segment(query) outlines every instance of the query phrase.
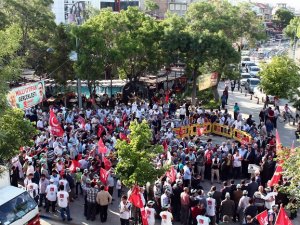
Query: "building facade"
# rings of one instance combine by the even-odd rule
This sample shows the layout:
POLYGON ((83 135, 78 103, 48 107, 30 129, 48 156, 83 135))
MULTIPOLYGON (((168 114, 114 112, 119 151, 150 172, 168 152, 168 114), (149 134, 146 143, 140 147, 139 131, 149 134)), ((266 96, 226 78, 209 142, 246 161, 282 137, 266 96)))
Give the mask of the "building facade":
POLYGON ((130 6, 140 6, 140 0, 120 0, 119 4, 117 0, 53 0, 52 10, 55 16, 55 21, 57 24, 64 23, 74 23, 80 24, 85 20, 86 14, 85 10, 89 7, 92 7, 96 9, 109 8, 107 7, 112 8, 113 11, 119 11, 119 7, 122 11, 122 9, 127 9, 129 5, 130 6))

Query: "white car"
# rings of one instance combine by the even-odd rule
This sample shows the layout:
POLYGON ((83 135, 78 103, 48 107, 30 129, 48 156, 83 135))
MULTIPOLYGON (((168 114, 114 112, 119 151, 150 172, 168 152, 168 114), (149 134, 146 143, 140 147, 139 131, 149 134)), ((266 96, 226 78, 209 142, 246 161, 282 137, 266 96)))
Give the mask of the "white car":
POLYGON ((254 95, 255 89, 255 88, 259 86, 260 80, 256 78, 248 78, 246 83, 245 84, 245 88, 248 92, 249 93, 253 93, 254 95))
POLYGON ((250 66, 249 68, 249 72, 252 78, 253 77, 257 77, 258 73, 260 72, 260 68, 257 66, 250 66))
POLYGON ((241 58, 241 66, 243 67, 246 65, 244 64, 251 61, 251 60, 249 56, 244 56, 242 57, 241 58))
POLYGON ((247 79, 251 78, 250 74, 248 73, 241 73, 240 85, 243 86, 244 86, 247 81, 247 79))

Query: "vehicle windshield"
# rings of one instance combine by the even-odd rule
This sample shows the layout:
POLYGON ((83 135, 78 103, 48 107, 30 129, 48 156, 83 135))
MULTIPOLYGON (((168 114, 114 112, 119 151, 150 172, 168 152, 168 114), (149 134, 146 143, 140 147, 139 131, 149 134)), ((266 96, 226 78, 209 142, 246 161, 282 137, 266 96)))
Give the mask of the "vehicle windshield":
POLYGON ((248 63, 246 64, 248 67, 255 66, 257 65, 254 63, 248 63))
POLYGON ((242 79, 246 79, 251 78, 251 76, 247 74, 246 75, 242 75, 242 79))
POLYGON ((252 86, 256 86, 261 82, 258 80, 250 80, 250 85, 252 86))
POLYGON ((251 68, 251 71, 260 71, 260 69, 258 68, 251 68))
POLYGON ((37 207, 37 206, 36 202, 32 199, 28 193, 29 192, 25 192, 11 200, 0 206, 0 224, 7 225, 8 225, 21 218, 25 215, 32 210, 37 207))
POLYGON ((242 61, 250 61, 250 58, 248 57, 244 57, 246 58, 242 58, 242 61))

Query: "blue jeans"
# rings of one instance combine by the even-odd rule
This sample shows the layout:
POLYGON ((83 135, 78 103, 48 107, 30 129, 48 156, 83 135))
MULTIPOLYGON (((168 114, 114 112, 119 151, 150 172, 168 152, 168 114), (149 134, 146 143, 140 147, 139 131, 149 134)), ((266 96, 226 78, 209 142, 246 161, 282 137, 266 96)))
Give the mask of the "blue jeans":
POLYGON ((60 208, 61 217, 64 221, 65 220, 65 216, 64 211, 66 211, 68 221, 69 219, 70 221, 71 216, 70 218, 70 213, 69 206, 65 207, 67 208, 60 208))

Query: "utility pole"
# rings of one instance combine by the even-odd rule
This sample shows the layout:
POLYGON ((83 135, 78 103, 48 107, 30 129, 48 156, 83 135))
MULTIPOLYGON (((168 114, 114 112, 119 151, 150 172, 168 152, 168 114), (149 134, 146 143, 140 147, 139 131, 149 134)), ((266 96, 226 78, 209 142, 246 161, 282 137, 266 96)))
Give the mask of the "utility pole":
POLYGON ((294 37, 293 53, 293 59, 295 62, 296 58, 296 52, 298 40, 297 34, 298 30, 298 26, 297 25, 294 37))

